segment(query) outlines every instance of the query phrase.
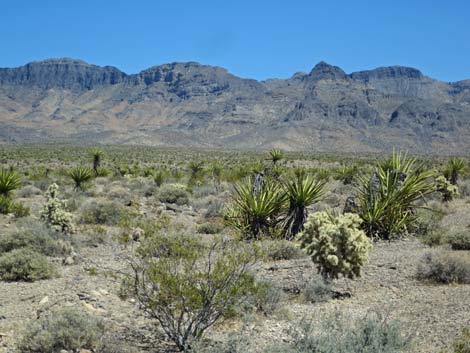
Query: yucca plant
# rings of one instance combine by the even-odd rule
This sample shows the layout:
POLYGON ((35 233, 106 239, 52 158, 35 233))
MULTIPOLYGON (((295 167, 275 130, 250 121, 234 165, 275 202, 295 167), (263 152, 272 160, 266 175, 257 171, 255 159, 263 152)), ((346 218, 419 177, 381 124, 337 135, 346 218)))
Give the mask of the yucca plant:
POLYGON ((447 167, 444 172, 444 175, 449 182, 453 185, 457 185, 459 175, 465 168, 466 162, 462 159, 456 158, 452 158, 449 162, 447 167))
POLYGON ((282 159, 283 159, 284 155, 282 151, 278 149, 274 149, 269 152, 271 161, 275 164, 282 159))
POLYGON ((93 170, 96 176, 97 174, 98 176, 98 169, 100 168, 101 164, 102 157, 104 156, 104 151, 98 148, 93 148, 95 149, 90 150, 90 153, 93 158, 93 170))
POLYGON ((210 166, 209 171, 210 175, 217 190, 220 187, 223 169, 223 168, 220 164, 216 163, 214 163, 210 166))
POLYGON ((163 183, 165 180, 166 175, 165 174, 162 170, 158 170, 160 171, 155 172, 153 176, 154 176, 154 181, 159 188, 163 183))
POLYGON ((84 166, 76 166, 69 172, 69 176, 72 178, 75 183, 75 190, 80 190, 84 191, 86 186, 86 183, 90 181, 93 177, 93 173, 92 169, 89 168, 84 166))
POLYGON ((9 169, 3 169, 3 167, 0 171, 0 195, 1 195, 5 197, 9 197, 11 193, 11 192, 19 188, 21 184, 21 180, 19 175, 14 171, 9 169))
POLYGON ((416 159, 409 157, 405 154, 394 152, 391 158, 377 165, 376 170, 370 178, 363 177, 359 178, 359 214, 363 221, 362 225, 367 234, 372 237, 379 237, 387 240, 392 236, 405 232, 417 223, 416 208, 427 208, 418 204, 419 199, 424 201, 424 197, 434 191, 434 185, 430 180, 434 175, 433 171, 423 169, 422 165, 416 163, 416 159))
POLYGON ((316 180, 311 176, 305 173, 299 173, 294 178, 283 183, 283 190, 286 195, 288 207, 284 222, 284 234, 287 239, 291 239, 303 230, 304 224, 308 216, 307 207, 321 200, 325 193, 325 181, 320 180, 316 180))
POLYGON ((343 182, 344 185, 348 185, 351 184, 358 173, 358 167, 355 165, 349 166, 351 165, 343 165, 337 170, 335 178, 343 182))
POLYGON ((232 206, 227 210, 226 219, 228 224, 240 230, 246 239, 258 239, 262 236, 272 236, 276 234, 277 228, 282 222, 282 215, 286 208, 286 198, 284 193, 280 184, 270 179, 266 178, 258 187, 254 187, 255 183, 254 178, 249 177, 234 186, 234 191, 232 195, 232 206))

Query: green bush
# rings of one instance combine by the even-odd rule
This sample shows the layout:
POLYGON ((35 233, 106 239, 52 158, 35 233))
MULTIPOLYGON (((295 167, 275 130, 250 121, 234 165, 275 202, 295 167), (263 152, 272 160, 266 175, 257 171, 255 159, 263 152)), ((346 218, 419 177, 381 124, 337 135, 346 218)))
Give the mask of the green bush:
POLYGON ((2 254, 0 257, 0 279, 4 281, 19 281, 19 280, 31 282, 38 280, 52 278, 56 273, 54 266, 50 264, 46 256, 36 251, 29 248, 19 248, 2 254))
POLYGON ((179 184, 166 184, 161 187, 158 192, 157 197, 160 202, 181 205, 185 205, 189 203, 189 195, 184 186, 179 184))
POLYGON ((196 229, 197 233, 204 234, 217 234, 221 232, 223 228, 218 224, 216 223, 215 223, 208 222, 198 225, 196 229))
POLYGON ((300 235, 301 242, 301 247, 311 256, 312 260, 317 266, 319 272, 325 280, 335 279, 342 275, 349 278, 360 276, 360 269, 368 261, 368 252, 371 247, 370 241, 365 234, 360 228, 361 224, 361 220, 358 215, 350 213, 334 217, 325 212, 318 212, 313 214, 309 217, 304 230, 300 235))
POLYGON ((2 254, 16 249, 25 248, 30 248, 42 254, 49 256, 59 256, 69 254, 71 250, 71 246, 66 242, 57 238, 53 232, 42 224, 38 222, 35 222, 27 227, 20 227, 20 229, 5 234, 0 237, 0 254, 2 254))
POLYGON ((81 218, 81 222, 88 224, 111 225, 117 225, 123 216, 125 212, 122 206, 114 202, 108 202, 106 201, 102 202, 92 201, 87 204, 83 206, 81 218))
POLYGON ((464 329, 463 329, 460 335, 455 341, 452 346, 452 350, 451 353, 470 353, 470 328, 466 328, 464 329))
POLYGON ((423 280, 427 280, 445 284, 454 283, 461 283, 470 284, 470 254, 465 252, 435 251, 426 254, 418 265, 417 274, 418 279, 423 280))
POLYGON ((267 259, 275 261, 297 259, 302 258, 306 256, 304 252, 297 246, 293 243, 289 241, 285 240, 271 240, 273 241, 268 241, 264 243, 266 247, 266 255, 267 259))
POLYGON ((179 234, 171 237, 163 236, 156 232, 152 234, 146 233, 146 239, 137 250, 131 269, 130 275, 125 279, 123 288, 138 301, 139 305, 154 320, 159 323, 165 333, 177 346, 181 350, 189 349, 192 341, 200 338, 207 329, 229 315, 253 289, 254 277, 248 273, 257 256, 255 247, 236 242, 217 240, 206 246, 194 236, 179 234))
POLYGON ((461 232, 459 233, 458 233, 448 237, 447 240, 453 250, 470 250, 470 232, 461 232))
POLYGON ((93 350, 99 346, 99 342, 104 333, 104 326, 102 322, 96 318, 90 315, 72 308, 66 308, 58 311, 49 313, 37 320, 30 322, 25 328, 21 336, 17 345, 18 350, 22 353, 58 353, 63 350, 77 352, 81 349, 93 350))
POLYGON ((30 210, 29 208, 24 206, 23 204, 18 202, 14 202, 9 196, 0 195, 0 214, 7 214, 11 213, 14 214, 15 218, 20 218, 28 216, 30 214, 30 210))
POLYGON ((277 343, 265 350, 265 353, 401 353, 405 352, 409 345, 407 340, 402 337, 399 323, 395 321, 387 322, 381 315, 372 313, 354 319, 348 316, 335 313, 335 314, 321 318, 319 326, 315 325, 311 321, 305 320, 294 326, 290 331, 290 335, 292 338, 292 343, 277 343))
POLYGON ((323 302, 327 301, 333 297, 333 290, 330 283, 320 280, 322 281, 309 281, 303 290, 302 289, 302 294, 306 302, 314 303, 323 302))

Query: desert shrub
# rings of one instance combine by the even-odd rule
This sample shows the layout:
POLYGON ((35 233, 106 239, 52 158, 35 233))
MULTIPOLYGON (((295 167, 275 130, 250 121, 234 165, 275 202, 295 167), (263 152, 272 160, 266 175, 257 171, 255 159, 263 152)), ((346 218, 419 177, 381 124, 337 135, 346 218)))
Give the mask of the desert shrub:
POLYGON ((65 200, 59 199, 58 194, 58 185, 54 183, 50 185, 46 193, 46 202, 41 213, 41 219, 43 219, 48 226, 56 231, 66 233, 74 233, 74 226, 72 222, 72 214, 66 211, 67 205, 65 200))
POLYGON ((255 247, 224 240, 217 240, 207 245, 202 244, 196 237, 182 234, 166 237, 156 232, 150 236, 147 232, 146 239, 136 251, 136 256, 131 263, 131 271, 124 283, 129 295, 134 296, 143 310, 154 320, 158 322, 165 333, 177 346, 181 350, 188 350, 192 341, 199 339, 208 328, 232 312, 253 288, 254 279, 249 271, 257 256, 255 247))
POLYGON ((436 189, 442 196, 442 201, 446 202, 451 201, 455 198, 459 196, 459 190, 457 186, 452 184, 443 176, 440 176, 435 179, 436 189))
POLYGON ((100 337, 104 335, 105 329, 103 323, 98 319, 86 313, 73 308, 66 308, 55 312, 51 312, 44 316, 27 324, 18 342, 17 347, 20 352, 25 353, 41 353, 45 352, 58 353, 64 350, 74 352, 83 349, 94 350, 99 344, 100 337))
POLYGON ((307 302, 314 303, 323 302, 327 301, 333 297, 333 291, 331 283, 322 280, 320 281, 309 281, 305 286, 302 291, 303 298, 307 302))
POLYGON ((335 217, 325 212, 318 212, 313 214, 309 217, 304 230, 300 235, 301 243, 301 247, 311 256, 312 260, 317 266, 319 272, 325 280, 335 279, 342 275, 349 278, 360 276, 360 269, 368 261, 368 252, 371 246, 370 241, 365 234, 360 228, 361 224, 361 220, 358 215, 349 213, 335 217))
POLYGON ((111 225, 117 225, 124 213, 123 206, 114 202, 110 202, 104 201, 103 202, 91 201, 83 207, 81 218, 81 222, 88 224, 111 225))
POLYGON ((24 187, 16 192, 17 197, 24 198, 28 198, 34 196, 39 195, 43 192, 40 189, 32 185, 28 185, 24 187))
POLYGON ((10 214, 10 213, 14 214, 15 218, 19 218, 28 216, 30 213, 30 209, 22 204, 23 203, 13 201, 9 196, 0 195, 0 214, 10 214))
POLYGON ((447 240, 453 250, 470 250, 470 232, 461 232, 459 233, 458 233, 448 237, 447 240))
POLYGON ((470 328, 464 328, 458 338, 456 339, 452 345, 452 349, 449 353, 470 353, 470 328))
POLYGON ((364 316, 353 319, 348 316, 336 313, 332 315, 322 317, 318 327, 311 321, 307 320, 303 320, 291 328, 289 332, 292 339, 292 343, 285 344, 281 343, 277 343, 265 350, 265 353, 402 353, 408 348, 409 344, 408 340, 402 337, 399 323, 396 321, 387 322, 382 315, 370 313, 364 316))
POLYGON ((289 241, 285 240, 274 240, 265 242, 266 252, 266 258, 274 261, 285 260, 297 259, 305 257, 305 253, 297 246, 293 243, 289 241))
POLYGON ((5 253, 16 249, 25 248, 29 248, 48 256, 58 256, 68 254, 71 252, 71 248, 69 244, 61 239, 57 239, 55 232, 38 222, 33 222, 33 223, 18 227, 19 229, 5 234, 0 237, 0 253, 5 253))
POLYGON ((370 178, 359 178, 359 209, 358 213, 363 221, 362 226, 368 236, 386 239, 404 232, 415 227, 417 221, 416 210, 420 207, 417 201, 422 201, 424 197, 434 191, 434 185, 428 181, 435 175, 433 171, 425 170, 423 165, 418 165, 415 159, 410 158, 405 154, 395 153, 387 160, 378 163, 376 170, 370 178))
POLYGON ((463 283, 470 284, 470 254, 466 252, 434 251, 436 252, 430 252, 426 254, 418 265, 417 274, 418 279, 423 280, 427 280, 435 282, 447 284, 452 283, 463 283))
POLYGON ((248 304, 248 307, 251 307, 257 311, 267 316, 271 315, 277 311, 281 306, 282 301, 284 297, 284 294, 281 288, 270 281, 257 281, 254 285, 252 292, 252 294, 248 296, 245 305, 248 304))
POLYGON ((109 177, 107 176, 111 175, 111 170, 109 168, 105 167, 98 167, 94 172, 96 177, 109 177))
POLYGON ((1 168, 3 169, 0 169, 0 195, 6 197, 10 196, 13 191, 19 188, 21 184, 21 180, 20 177, 14 170, 1 168))
POLYGON ((69 176, 71 177, 75 184, 75 190, 79 190, 83 191, 86 189, 88 181, 92 180, 94 173, 90 168, 82 166, 76 166, 69 172, 69 176))
POLYGON ((215 234, 220 233, 223 228, 219 224, 215 223, 208 222, 200 224, 196 227, 196 229, 197 233, 204 234, 215 234))
POLYGON ((169 204, 185 205, 189 203, 189 195, 184 186, 179 184, 166 184, 161 187, 158 192, 157 197, 160 202, 171 203, 169 204))
POLYGON ((278 232, 278 227, 282 221, 281 217, 286 207, 286 197, 279 183, 268 178, 263 180, 254 178, 247 178, 234 186, 234 191, 231 196, 232 200, 232 204, 228 209, 225 218, 228 225, 240 231, 245 239, 258 239, 264 236, 276 236, 278 232))
POLYGON ((205 342, 196 342, 192 345, 191 349, 191 353, 244 353, 253 352, 253 348, 254 349, 251 337, 245 332, 243 333, 231 333, 227 335, 227 339, 223 341, 216 342, 210 345, 205 342))
POLYGON ((325 193, 324 188, 326 182, 319 180, 315 180, 310 176, 304 173, 300 173, 295 177, 283 183, 283 188, 286 195, 288 206, 287 213, 284 220, 284 228, 283 235, 288 239, 295 237, 298 233, 302 231, 308 215, 307 208, 308 207, 322 199, 325 193))
POLYGON ((16 281, 21 280, 30 282, 38 280, 51 278, 56 272, 54 266, 50 264, 46 256, 30 248, 19 248, 2 254, 0 257, 0 279, 4 281, 16 281))

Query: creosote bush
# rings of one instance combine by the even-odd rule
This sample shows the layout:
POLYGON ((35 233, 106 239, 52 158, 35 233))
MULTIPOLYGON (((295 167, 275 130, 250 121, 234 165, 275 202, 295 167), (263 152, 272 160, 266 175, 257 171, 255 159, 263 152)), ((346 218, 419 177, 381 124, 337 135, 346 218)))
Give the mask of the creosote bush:
POLYGON ((125 213, 124 211, 124 207, 119 204, 115 202, 101 201, 91 201, 83 206, 81 218, 81 222, 88 224, 109 225, 117 225, 125 213))
POLYGON ((446 251, 436 251, 427 253, 423 258, 420 264, 418 265, 417 274, 418 279, 436 282, 445 284, 454 283, 459 283, 470 284, 470 254, 466 252, 446 251))
POLYGON ((461 232, 456 234, 455 234, 448 237, 447 240, 453 250, 470 250, 470 232, 461 232))
POLYGON ((169 204, 186 205, 189 203, 189 195, 185 188, 185 186, 180 184, 165 184, 158 190, 157 197, 160 202, 169 203, 169 204))
POLYGON ((405 352, 409 345, 408 340, 403 338, 401 334, 400 326, 397 321, 387 321, 381 314, 370 313, 362 317, 352 318, 343 314, 337 313, 331 315, 322 317, 318 328, 312 321, 304 319, 290 329, 290 335, 292 339, 292 344, 276 343, 264 351, 266 353, 401 353, 405 352))
POLYGON ((219 239, 207 244, 202 243, 197 237, 179 234, 169 237, 155 232, 151 234, 147 233, 146 238, 138 249, 130 264, 131 270, 123 285, 128 294, 134 296, 141 307, 149 317, 157 322, 168 337, 183 351, 190 349, 191 342, 200 338, 208 328, 228 316, 254 288, 254 278, 249 272, 258 257, 256 247, 233 241, 219 239))
POLYGON ((50 264, 46 256, 28 247, 20 248, 9 251, 0 255, 0 279, 4 281, 23 281, 32 282, 38 280, 52 278, 56 273, 54 266, 50 264))
POLYGON ((304 230, 300 235, 301 243, 301 247, 311 256, 312 260, 317 266, 319 272, 325 280, 335 279, 342 275, 348 278, 352 278, 360 276, 360 269, 368 261, 368 252, 371 247, 370 241, 365 234, 360 228, 361 224, 361 220, 358 215, 349 213, 335 217, 325 212, 318 212, 313 214, 309 217, 304 230))
POLYGON ((65 308, 60 310, 48 313, 44 316, 27 324, 17 343, 18 350, 22 353, 58 353, 64 350, 72 352, 77 352, 82 349, 94 350, 99 347, 101 338, 105 332, 105 328, 102 321, 86 313, 73 308, 65 308))

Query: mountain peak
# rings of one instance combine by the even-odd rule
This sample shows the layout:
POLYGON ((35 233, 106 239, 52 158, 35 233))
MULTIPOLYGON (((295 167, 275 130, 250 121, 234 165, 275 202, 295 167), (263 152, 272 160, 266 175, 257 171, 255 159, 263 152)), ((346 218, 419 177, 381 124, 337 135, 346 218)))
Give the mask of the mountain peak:
POLYGON ((367 81, 372 80, 390 78, 397 78, 420 79, 424 77, 420 70, 410 67, 402 66, 389 66, 387 67, 379 67, 375 69, 363 71, 355 72, 350 75, 351 78, 363 81, 367 81))
POLYGON ((340 79, 346 79, 347 75, 340 67, 331 65, 321 60, 313 69, 308 76, 316 80, 320 80, 329 79, 333 80, 340 79))

